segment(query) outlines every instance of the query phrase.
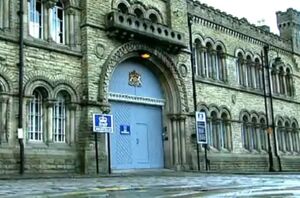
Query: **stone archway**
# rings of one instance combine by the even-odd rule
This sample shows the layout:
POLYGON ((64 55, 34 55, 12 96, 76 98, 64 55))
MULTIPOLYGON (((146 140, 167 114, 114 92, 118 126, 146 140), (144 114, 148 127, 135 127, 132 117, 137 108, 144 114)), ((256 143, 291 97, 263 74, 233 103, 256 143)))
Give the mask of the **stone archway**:
POLYGON ((132 41, 124 44, 114 50, 108 58, 102 69, 100 80, 99 100, 102 105, 104 111, 109 105, 109 83, 112 75, 115 69, 121 62, 130 58, 139 57, 139 52, 150 52, 151 58, 147 60, 153 65, 158 72, 165 95, 166 102, 163 114, 163 123, 164 129, 167 135, 166 141, 168 141, 165 151, 165 164, 166 168, 172 168, 179 169, 186 163, 185 142, 185 131, 186 129, 185 112, 188 112, 188 104, 187 93, 184 81, 181 77, 178 70, 170 57, 165 53, 159 49, 155 49, 145 44, 140 43, 136 41, 132 41))

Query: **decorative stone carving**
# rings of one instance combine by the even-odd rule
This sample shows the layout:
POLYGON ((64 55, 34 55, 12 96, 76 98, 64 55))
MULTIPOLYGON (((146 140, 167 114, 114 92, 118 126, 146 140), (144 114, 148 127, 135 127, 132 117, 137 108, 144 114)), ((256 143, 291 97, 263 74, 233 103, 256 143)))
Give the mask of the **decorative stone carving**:
POLYGON ((103 44, 97 44, 95 48, 95 54, 99 59, 103 58, 103 57, 105 53, 105 48, 103 44))
POLYGON ((179 71, 180 71, 182 77, 186 77, 188 72, 187 66, 185 64, 181 64, 179 67, 179 71))
POLYGON ((139 103, 151 105, 155 105, 162 106, 165 104, 165 100, 161 99, 158 99, 149 97, 145 97, 132 95, 117 93, 110 92, 109 95, 109 99, 112 100, 122 101, 126 102, 139 103))
POLYGON ((129 73, 128 85, 129 84, 131 86, 137 87, 141 87, 142 86, 141 75, 134 70, 133 71, 129 73))
POLYGON ((233 104, 237 103, 236 102, 236 95, 232 95, 231 98, 233 104))

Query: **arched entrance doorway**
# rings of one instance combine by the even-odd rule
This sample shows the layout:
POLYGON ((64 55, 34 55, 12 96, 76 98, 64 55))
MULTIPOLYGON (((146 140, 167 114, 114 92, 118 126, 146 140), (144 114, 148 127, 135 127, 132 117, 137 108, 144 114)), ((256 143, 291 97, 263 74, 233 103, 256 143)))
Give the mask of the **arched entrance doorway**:
MULTIPOLYGON (((162 124, 156 124, 163 127, 160 130, 160 138, 163 144, 162 149, 163 163, 162 167, 176 169, 180 169, 185 167, 187 160, 186 153, 186 134, 187 122, 186 115, 189 110, 188 101, 188 97, 185 80, 182 77, 177 67, 167 53, 157 48, 153 48, 145 44, 135 41, 131 41, 116 48, 110 55, 103 66, 101 71, 99 91, 99 100, 101 104, 101 110, 104 112, 110 112, 114 114, 115 109, 124 109, 120 106, 128 107, 131 105, 137 105, 136 108, 143 106, 143 111, 149 107, 158 109, 162 112, 156 117, 163 117, 156 122, 162 121, 162 124), (113 93, 113 77, 118 68, 122 68, 122 64, 132 60, 136 64, 149 70, 149 74, 153 76, 154 82, 149 84, 157 85, 154 89, 145 89, 141 92, 134 92, 132 88, 126 92, 117 93, 113 93), (141 52, 146 52, 150 54, 150 58, 146 60, 138 58, 141 52), (140 94, 149 94, 136 96, 135 93, 140 94)), ((129 73, 134 70, 129 70, 121 74, 116 80, 115 87, 121 89, 119 86, 128 86, 129 77, 129 73)), ((122 126, 122 130, 120 125, 115 127, 115 133, 120 133, 120 131, 127 131, 128 127, 126 123, 120 123, 122 126)), ((141 76, 142 87, 146 87, 145 75, 143 73, 141 76)), ((138 110, 134 110, 134 115, 139 118, 138 110)), ((119 140, 113 140, 111 142, 113 145, 115 141, 119 145, 119 140)), ((125 165, 118 169, 127 169, 125 165)), ((132 143, 137 140, 132 138, 130 142, 132 143)), ((134 155, 131 148, 130 157, 134 155)), ((114 170, 114 162, 112 162, 112 167, 114 170)), ((142 113, 150 116, 150 113, 142 113)), ((127 137, 123 133, 121 137, 127 137)), ((136 166, 131 165, 132 168, 136 168, 136 166)), ((116 92, 121 91, 116 89, 116 92)))
POLYGON ((164 168, 163 131, 162 113, 164 104, 164 95, 158 78, 148 65, 142 60, 134 58, 122 62, 117 66, 112 75, 109 85, 109 101, 111 105, 111 112, 114 117, 114 132, 111 136, 111 166, 112 170, 127 169, 154 168, 164 168))

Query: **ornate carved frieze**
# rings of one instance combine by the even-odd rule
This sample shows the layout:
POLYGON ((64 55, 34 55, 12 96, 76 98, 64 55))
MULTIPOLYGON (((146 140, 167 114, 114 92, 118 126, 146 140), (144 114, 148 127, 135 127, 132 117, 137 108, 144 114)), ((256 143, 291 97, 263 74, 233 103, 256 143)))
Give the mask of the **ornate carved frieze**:
POLYGON ((149 97, 144 97, 132 95, 117 93, 110 92, 109 95, 109 100, 113 100, 125 102, 138 103, 143 104, 154 105, 163 106, 165 102, 166 101, 162 99, 158 99, 149 97))

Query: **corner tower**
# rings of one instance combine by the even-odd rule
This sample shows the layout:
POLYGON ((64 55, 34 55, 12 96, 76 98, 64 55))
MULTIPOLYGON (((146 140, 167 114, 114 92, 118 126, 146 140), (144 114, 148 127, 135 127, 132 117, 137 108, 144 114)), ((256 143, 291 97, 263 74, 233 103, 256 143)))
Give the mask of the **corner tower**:
POLYGON ((300 12, 291 8, 288 8, 286 12, 282 12, 280 11, 276 13, 277 17, 277 25, 279 29, 280 33, 280 37, 284 38, 282 39, 290 40, 292 43, 293 47, 293 51, 295 51, 300 52, 300 12))

